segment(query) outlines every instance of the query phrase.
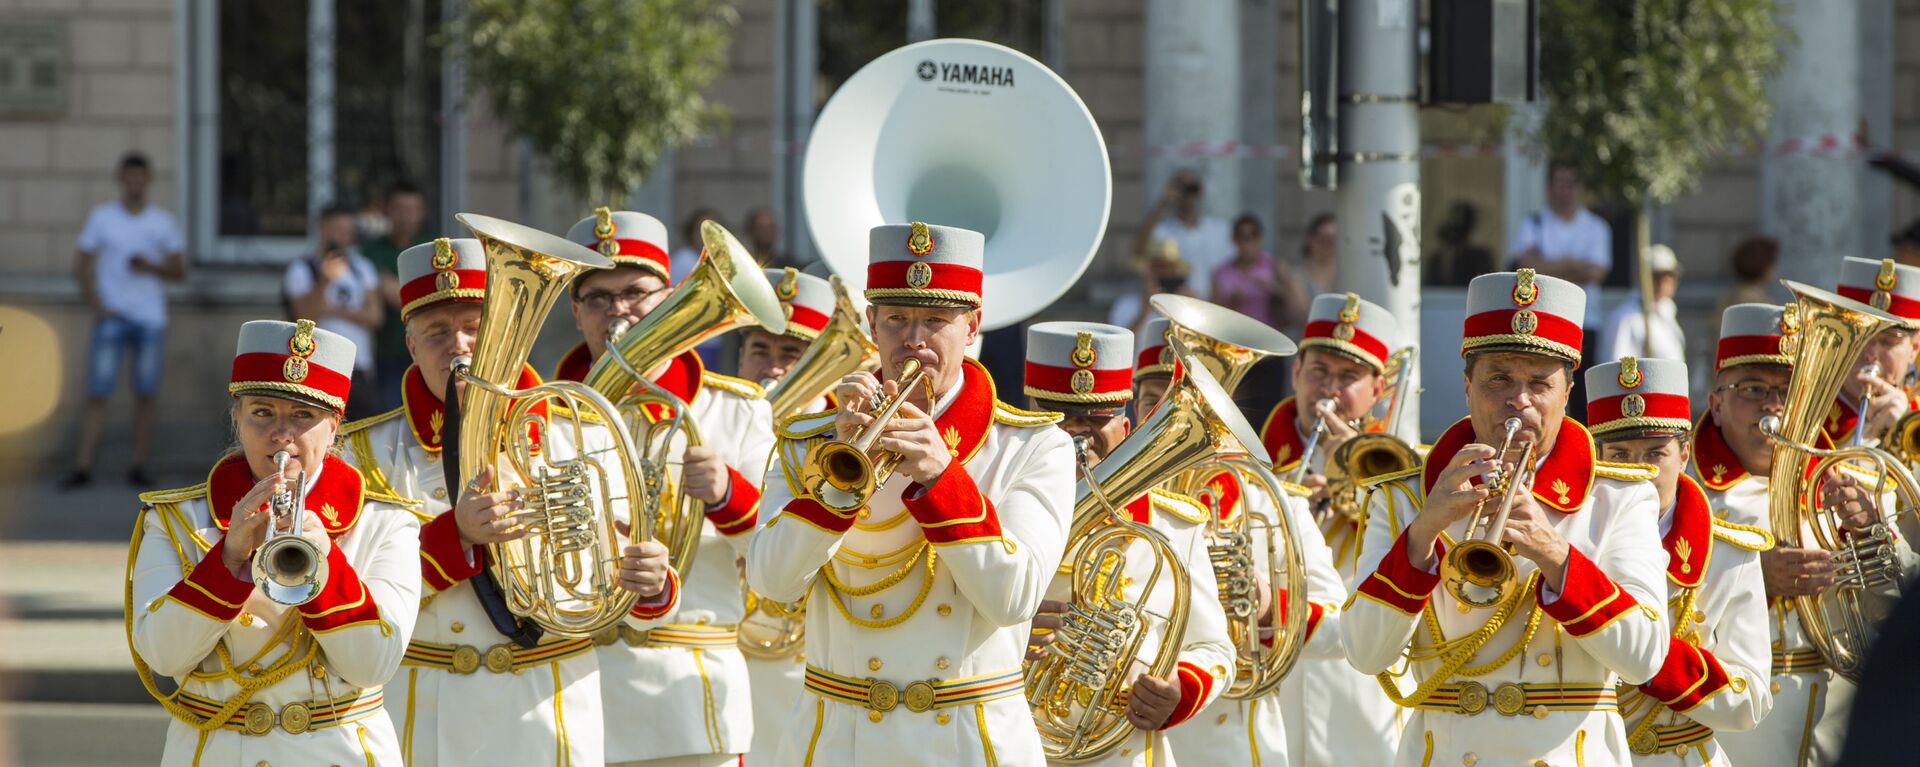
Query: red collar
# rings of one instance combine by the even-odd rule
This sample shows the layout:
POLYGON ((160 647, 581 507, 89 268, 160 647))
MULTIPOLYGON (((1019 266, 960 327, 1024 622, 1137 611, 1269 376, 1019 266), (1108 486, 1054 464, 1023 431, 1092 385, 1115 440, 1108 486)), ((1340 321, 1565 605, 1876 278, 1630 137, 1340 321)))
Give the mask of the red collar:
MULTIPOLYGON (((1530 491, 1541 503, 1566 513, 1577 512, 1584 504, 1593 486, 1595 449, 1592 439, 1585 427, 1570 418, 1564 417, 1556 441, 1535 474, 1530 491)), ((1429 496, 1439 475, 1459 450, 1477 440, 1470 419, 1464 418, 1451 425, 1434 445, 1426 459, 1423 474, 1423 487, 1429 496)))
POLYGON ((1748 476, 1748 472, 1726 441, 1720 427, 1711 412, 1707 412, 1697 421, 1694 429, 1691 459, 1696 473, 1707 488, 1718 492, 1725 491, 1748 476))
POLYGON ((935 425, 949 449, 951 455, 963 465, 970 461, 983 446, 992 425, 996 399, 996 388, 989 372, 976 360, 967 357, 963 362, 963 377, 957 397, 935 420, 935 425))
POLYGON ((1830 408, 1823 424, 1825 432, 1837 442, 1848 442, 1859 421, 1859 416, 1852 404, 1848 403, 1842 395, 1836 399, 1830 408))
MULTIPOLYGON (((329 455, 324 459, 323 468, 311 491, 306 494, 304 508, 319 518, 329 535, 336 537, 348 531, 357 520, 363 502, 361 474, 351 465, 337 456, 329 455)), ((234 505, 257 483, 243 455, 236 452, 225 455, 208 474, 210 512, 217 527, 223 531, 228 529, 234 505)))
POLYGON ((1150 524, 1152 517, 1151 511, 1152 503, 1152 492, 1137 497, 1134 501, 1127 504, 1123 509, 1130 521, 1141 524, 1150 524))
POLYGON ((1211 478, 1193 494, 1203 508, 1214 508, 1222 521, 1231 521, 1238 511, 1243 492, 1237 475, 1231 471, 1221 471, 1211 478))
POLYGON ((1290 469, 1303 458, 1304 444, 1297 425, 1298 410, 1296 397, 1287 397, 1275 407, 1262 427, 1261 437, 1264 448, 1273 464, 1275 473, 1280 473, 1290 469))
MULTIPOLYGON (((444 404, 440 398, 435 396, 417 366, 408 367, 403 379, 403 407, 407 421, 418 444, 430 453, 441 452, 444 424, 444 404)), ((514 387, 522 389, 539 385, 541 380, 531 367, 523 364, 521 375, 514 387)), ((541 407, 544 413, 544 402, 541 407)))
MULTIPOLYGON (((690 407, 700 393, 705 370, 703 361, 695 351, 688 351, 670 361, 661 375, 651 381, 690 407)), ((655 422, 673 417, 674 411, 671 406, 656 402, 647 402, 642 406, 646 415, 655 422)))
POLYGON ((553 380, 584 381, 587 374, 591 368, 593 361, 587 344, 583 341, 578 343, 567 352, 556 365, 553 375, 553 380))
POLYGON ((1679 479, 1673 515, 1669 531, 1663 540, 1663 546, 1670 555, 1667 573, 1672 583, 1685 588, 1698 588, 1703 581, 1711 551, 1713 519, 1705 491, 1692 478, 1682 474, 1679 479))

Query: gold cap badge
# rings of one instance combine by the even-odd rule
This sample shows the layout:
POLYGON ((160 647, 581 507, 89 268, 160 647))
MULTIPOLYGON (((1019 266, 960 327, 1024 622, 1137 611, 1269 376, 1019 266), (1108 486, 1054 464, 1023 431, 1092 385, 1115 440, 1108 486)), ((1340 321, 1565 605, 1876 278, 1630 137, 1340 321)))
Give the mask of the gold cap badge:
POLYGON ((436 270, 447 270, 453 268, 458 262, 449 238, 437 238, 434 242, 434 254, 430 262, 431 267, 436 270))
POLYGON ((1631 389, 1636 388, 1642 383, 1644 378, 1639 369, 1637 357, 1627 356, 1619 359, 1620 369, 1616 379, 1623 388, 1631 389))
POLYGON ((602 240, 613 238, 617 229, 611 217, 610 208, 602 206, 595 209, 594 213, 595 223, 593 232, 595 237, 602 240))
POLYGON ((1097 354, 1093 346, 1093 333, 1086 331, 1081 331, 1077 333, 1075 350, 1069 355, 1072 362, 1077 368, 1089 368, 1094 364, 1097 358, 1097 354))
POLYGON ((910 253, 919 256, 924 256, 931 252, 934 246, 934 242, 927 224, 915 221, 910 224, 910 234, 907 246, 910 253))
POLYGON ((1075 394, 1085 395, 1093 391, 1096 380, 1092 371, 1085 369, 1077 369, 1072 375, 1070 381, 1071 388, 1075 394))
POLYGON ((775 286, 777 296, 783 301, 791 301, 797 293, 798 270, 793 267, 786 267, 782 278, 775 286))
POLYGON ((1528 268, 1521 268, 1516 271, 1516 284, 1512 294, 1515 305, 1523 307, 1532 305, 1537 299, 1539 291, 1535 281, 1535 270, 1528 268))
POLYGON ((1626 395, 1622 402, 1622 415, 1629 418, 1637 418, 1645 414, 1646 402, 1640 394, 1634 393, 1626 395))
POLYGON ((1522 309, 1513 315, 1510 322, 1510 328, 1514 334, 1526 336, 1532 335, 1538 327, 1538 317, 1531 309, 1522 309))
POLYGON ((315 327, 315 321, 308 319, 300 319, 295 322, 296 327, 288 342, 289 353, 297 357, 303 358, 311 355, 317 349, 313 334, 315 327))
POLYGON ((907 271, 906 277, 909 287, 916 289, 923 289, 928 287, 931 283, 933 275, 931 265, 923 261, 919 261, 910 265, 907 271))
POLYGON ((289 383, 300 383, 307 377, 310 367, 308 360, 303 357, 287 357, 283 364, 283 379, 289 383))

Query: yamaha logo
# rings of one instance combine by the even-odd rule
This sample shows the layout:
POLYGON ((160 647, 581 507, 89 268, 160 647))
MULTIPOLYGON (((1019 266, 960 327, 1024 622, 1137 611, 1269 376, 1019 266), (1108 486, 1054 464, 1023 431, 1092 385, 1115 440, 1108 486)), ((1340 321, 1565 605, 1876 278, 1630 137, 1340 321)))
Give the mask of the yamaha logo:
POLYGON ((917 73, 921 80, 954 86, 1012 87, 1016 84, 1013 67, 975 64, 945 63, 924 60, 917 66, 917 73))
POLYGON ((917 72, 918 76, 924 81, 931 81, 938 75, 938 68, 935 63, 929 60, 924 60, 918 64, 917 72))

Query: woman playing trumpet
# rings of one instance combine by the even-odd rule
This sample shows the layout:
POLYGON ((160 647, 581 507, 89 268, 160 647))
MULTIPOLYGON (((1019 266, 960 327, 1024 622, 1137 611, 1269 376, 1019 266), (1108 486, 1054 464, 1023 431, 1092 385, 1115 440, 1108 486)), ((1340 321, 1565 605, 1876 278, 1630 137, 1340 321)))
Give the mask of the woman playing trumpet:
POLYGON ((142 681, 172 716, 162 764, 351 763, 400 764, 400 750, 379 690, 398 666, 418 611, 418 524, 399 499, 368 494, 357 471, 329 452, 344 408, 355 356, 352 341, 301 322, 253 321, 242 326, 230 384, 238 449, 217 461, 205 483, 190 488, 145 494, 127 573, 128 636, 142 681), (293 555, 273 558, 276 566, 254 566, 264 541, 293 555), (163 695, 152 679, 155 673, 174 678, 177 690, 163 695), (260 578, 298 588, 267 588, 260 578), (299 536, 292 544, 278 544, 279 536, 299 536))

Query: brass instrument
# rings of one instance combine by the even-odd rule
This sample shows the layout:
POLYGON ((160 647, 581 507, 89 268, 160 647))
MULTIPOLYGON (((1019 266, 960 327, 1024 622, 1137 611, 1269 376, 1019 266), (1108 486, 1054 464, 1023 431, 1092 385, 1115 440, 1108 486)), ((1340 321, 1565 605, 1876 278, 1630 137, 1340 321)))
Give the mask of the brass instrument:
MULTIPOLYGON (((526 506, 513 519, 528 534, 516 540, 488 545, 487 567, 499 584, 509 611, 556 635, 584 637, 625 618, 638 596, 618 585, 617 564, 626 546, 653 536, 648 511, 659 499, 651 467, 641 463, 631 437, 618 419, 613 404, 593 389, 566 380, 513 390, 538 331, 551 306, 578 272, 612 265, 605 257, 562 238, 490 217, 465 213, 456 216, 479 240, 487 258, 487 288, 480 325, 470 357, 455 361, 454 371, 466 384, 459 424, 459 474, 470 481, 487 465, 498 467, 493 486, 508 482, 507 467, 517 476, 526 506), (605 429, 611 447, 589 453, 585 436, 590 428, 605 429), (561 434, 581 449, 577 456, 561 458, 550 448, 561 434), (617 518, 630 514, 635 521, 625 536, 616 529, 617 518)), ((494 487, 470 486, 470 492, 490 492, 494 487)))
POLYGON ((811 494, 824 506, 838 512, 850 512, 866 506, 872 495, 891 477, 901 458, 893 452, 876 447, 881 434, 916 388, 924 388, 929 402, 934 400, 933 383, 929 373, 917 358, 908 358, 902 364, 897 378, 900 382, 895 395, 880 402, 869 412, 874 420, 857 434, 841 436, 815 445, 808 450, 799 472, 802 489, 811 494))
POLYGON ((1401 347, 1389 356, 1383 375, 1388 381, 1380 398, 1363 421, 1366 430, 1343 443, 1330 454, 1325 466, 1329 507, 1336 519, 1358 521, 1365 515, 1361 486, 1373 479, 1409 470, 1420 464, 1422 458, 1415 447, 1394 433, 1403 419, 1406 403, 1414 391, 1409 391, 1412 371, 1417 359, 1417 347, 1401 347))
POLYGON ((1857 681, 1880 624, 1900 598, 1909 573, 1897 553, 1898 537, 1915 540, 1915 506, 1920 503, 1920 486, 1898 459, 1881 449, 1856 446, 1828 450, 1813 446, 1828 410, 1864 347, 1881 330, 1899 326, 1899 319, 1861 303, 1792 281, 1782 281, 1797 297, 1800 337, 1783 415, 1763 417, 1759 427, 1775 444, 1769 506, 1771 531, 1781 548, 1816 547, 1831 551, 1836 583, 1818 595, 1790 598, 1811 644, 1844 677, 1857 681), (1881 519, 1862 532, 1847 529, 1836 512, 1818 502, 1829 471, 1849 462, 1869 465, 1875 478, 1867 487, 1876 499, 1891 488, 1897 508, 1878 508, 1881 519), (1813 473, 1802 472, 1813 461, 1813 473))
POLYGON ((678 572, 690 572, 705 526, 704 503, 680 492, 678 457, 686 446, 702 445, 701 436, 685 402, 654 383, 647 373, 711 338, 744 327, 757 325, 777 334, 785 330, 785 314, 765 274, 736 238, 717 222, 702 223, 703 254, 697 266, 666 299, 615 339, 585 375, 584 384, 615 404, 614 409, 645 455, 640 467, 656 503, 651 505, 649 523, 670 552, 670 560, 678 572))
POLYGON ((829 391, 841 378, 858 370, 866 369, 878 362, 878 350, 861 326, 859 314, 840 279, 835 275, 828 280, 836 298, 836 306, 832 316, 802 356, 779 382, 770 388, 767 397, 776 421, 795 415, 804 407, 829 391))
POLYGON ((1301 456, 1294 469, 1287 477, 1287 481, 1296 484, 1300 484, 1309 470, 1312 459, 1320 441, 1329 429, 1327 423, 1329 418, 1336 417, 1333 412, 1334 402, 1331 398, 1324 398, 1315 402, 1312 407, 1316 415, 1315 425, 1303 447, 1301 456))
POLYGON ((1920 463, 1920 410, 1908 412, 1897 419, 1887 435, 1882 440, 1883 448, 1901 458, 1910 466, 1920 463))
MULTIPOLYGON (((1851 446, 1859 447, 1864 445, 1865 437, 1865 421, 1869 405, 1872 399, 1872 390, 1869 386, 1862 390, 1855 412, 1858 416, 1851 440, 1851 446)), ((1880 369, 1878 363, 1869 363, 1858 370, 1866 375, 1877 377, 1880 369)))
POLYGON ((1294 355, 1298 346, 1282 332, 1243 314, 1199 299, 1172 294, 1161 294, 1150 297, 1151 306, 1169 319, 1168 339, 1181 341, 1189 351, 1191 358, 1206 369, 1223 391, 1231 395, 1254 364, 1265 358, 1294 355))
MULTIPOLYGON (((301 535, 304 518, 304 498, 307 476, 303 468, 291 486, 284 486, 272 495, 269 505, 271 515, 263 541, 254 554, 252 562, 252 578, 267 598, 281 605, 302 605, 314 599, 323 588, 327 578, 327 564, 316 546, 301 535), (288 527, 284 533, 279 528, 284 524, 288 527)), ((275 471, 283 477, 291 454, 283 450, 274 454, 275 471)))
POLYGON ((1510 544, 1501 540, 1516 497, 1529 482, 1536 448, 1536 440, 1526 441, 1517 460, 1507 469, 1503 461, 1513 447, 1514 437, 1523 424, 1519 417, 1510 417, 1504 423, 1504 437, 1495 457, 1497 473, 1486 481, 1488 496, 1480 502, 1461 541, 1447 552, 1441 564, 1442 581, 1459 602, 1462 611, 1475 607, 1489 607, 1504 601, 1517 585, 1510 544), (1497 506, 1490 511, 1486 504, 1497 499, 1497 506))

